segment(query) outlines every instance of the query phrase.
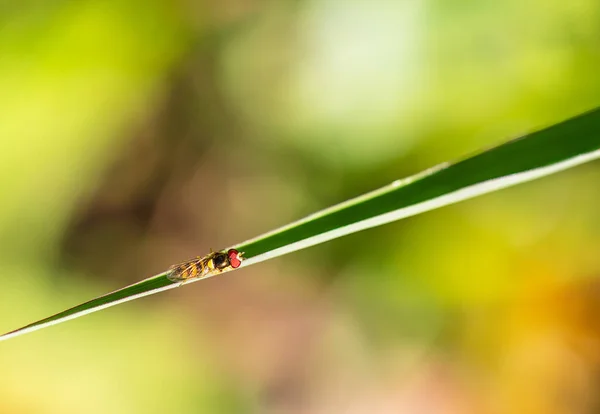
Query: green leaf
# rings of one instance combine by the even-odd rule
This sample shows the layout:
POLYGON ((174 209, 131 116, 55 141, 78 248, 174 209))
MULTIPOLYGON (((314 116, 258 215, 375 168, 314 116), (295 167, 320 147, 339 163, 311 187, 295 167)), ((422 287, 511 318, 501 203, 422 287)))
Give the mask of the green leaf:
MULTIPOLYGON (((387 186, 316 213, 298 221, 232 247, 245 253, 242 268, 349 234, 388 223, 480 195, 525 182, 564 170, 600 157, 600 108, 571 119, 451 164, 443 164, 408 178, 396 181, 387 186)), ((1 341, 131 300, 197 281, 202 279, 189 280, 184 283, 173 282, 168 277, 168 271, 84 303, 1 336, 1 341)))

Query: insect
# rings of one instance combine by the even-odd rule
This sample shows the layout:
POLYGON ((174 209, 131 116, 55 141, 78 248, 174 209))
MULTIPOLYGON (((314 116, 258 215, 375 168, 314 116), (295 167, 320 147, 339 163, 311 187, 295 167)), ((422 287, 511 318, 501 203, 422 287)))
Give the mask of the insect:
POLYGON ((237 268, 241 265, 243 252, 241 253, 234 249, 229 249, 226 253, 220 252, 213 252, 211 248, 210 253, 203 257, 199 257, 174 265, 170 267, 171 272, 167 277, 173 281, 185 281, 191 279, 200 278, 217 274, 237 268))

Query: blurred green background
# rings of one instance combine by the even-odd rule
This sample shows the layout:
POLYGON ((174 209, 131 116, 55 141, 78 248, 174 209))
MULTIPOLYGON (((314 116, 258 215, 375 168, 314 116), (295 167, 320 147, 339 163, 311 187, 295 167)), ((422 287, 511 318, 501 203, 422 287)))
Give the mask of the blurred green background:
MULTIPOLYGON (((260 1, 126 0, 35 1, 0 2, 0 325, 5 332, 164 270, 172 263, 244 240, 322 208, 432 166, 568 118, 600 104, 600 4, 597 0, 417 1, 359 0, 260 1)), ((147 298, 0 344, 0 413, 7 413, 546 413, 592 413, 600 409, 600 164, 594 163, 548 178, 338 240, 218 278, 147 298)))

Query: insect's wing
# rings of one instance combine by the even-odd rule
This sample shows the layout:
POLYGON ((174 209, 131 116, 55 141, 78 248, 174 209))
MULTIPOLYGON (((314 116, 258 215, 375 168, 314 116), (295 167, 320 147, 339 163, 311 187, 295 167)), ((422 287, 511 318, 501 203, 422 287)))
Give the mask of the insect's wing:
POLYGON ((168 277, 172 280, 177 281, 193 278, 197 278, 202 277, 209 273, 211 269, 210 263, 216 253, 211 250, 211 253, 202 258, 200 257, 170 266, 171 272, 168 277))
POLYGON ((191 259, 175 264, 172 265, 168 268, 172 270, 175 269, 176 269, 185 265, 191 265, 200 261, 201 257, 198 257, 194 259, 191 259))
POLYGON ((201 262, 200 264, 200 259, 195 259, 197 260, 192 260, 176 264, 170 267, 171 272, 168 278, 172 280, 177 281, 184 280, 190 277, 193 272, 192 271, 194 267, 202 267, 201 262))

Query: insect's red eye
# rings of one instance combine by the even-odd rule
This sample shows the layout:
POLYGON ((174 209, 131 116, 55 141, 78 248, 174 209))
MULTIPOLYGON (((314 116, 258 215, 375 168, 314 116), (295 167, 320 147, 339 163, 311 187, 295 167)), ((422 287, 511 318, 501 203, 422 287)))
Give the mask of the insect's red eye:
POLYGON ((230 249, 227 254, 228 254, 230 264, 233 268, 237 268, 241 265, 241 261, 239 257, 239 253, 238 251, 234 249, 230 249))

